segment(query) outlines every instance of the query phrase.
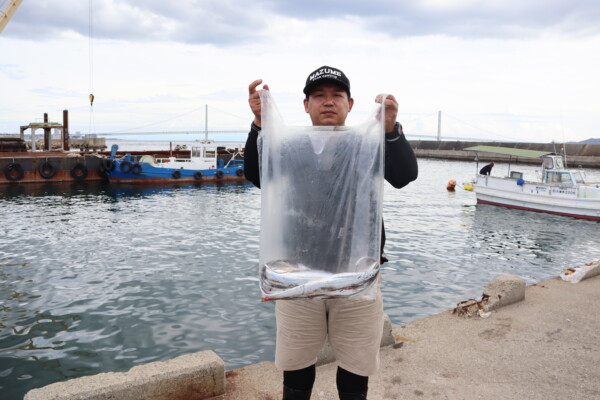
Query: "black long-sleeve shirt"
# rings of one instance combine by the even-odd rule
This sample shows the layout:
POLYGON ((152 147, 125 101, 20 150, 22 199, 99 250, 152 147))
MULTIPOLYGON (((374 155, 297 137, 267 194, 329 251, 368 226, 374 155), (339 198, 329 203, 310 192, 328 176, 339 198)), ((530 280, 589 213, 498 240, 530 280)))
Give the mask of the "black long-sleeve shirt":
MULTIPOLYGON (((398 123, 396 123, 393 131, 385 134, 386 138, 385 143, 385 155, 384 178, 395 188, 400 189, 416 179, 418 175, 418 166, 415 155, 411 147, 402 131, 402 126, 398 123)), ((260 128, 253 123, 249 132, 244 151, 244 169, 245 177, 260 189, 259 156, 257 142, 260 128)), ((385 231, 382 225, 381 251, 383 254, 383 249, 385 242, 385 231)))
POLYGON ((489 165, 485 165, 479 172, 479 174, 484 175, 490 175, 492 170, 493 166, 492 164, 487 164, 489 165))

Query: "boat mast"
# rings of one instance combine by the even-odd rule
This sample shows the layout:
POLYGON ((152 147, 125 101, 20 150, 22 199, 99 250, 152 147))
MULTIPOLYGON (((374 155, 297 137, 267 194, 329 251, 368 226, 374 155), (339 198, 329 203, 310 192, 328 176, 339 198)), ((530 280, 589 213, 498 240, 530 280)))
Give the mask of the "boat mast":
POLYGON ((438 111, 438 122, 437 137, 437 141, 441 141, 441 111, 442 110, 438 111))
POLYGON ((205 142, 208 142, 208 106, 209 105, 205 104, 205 142))

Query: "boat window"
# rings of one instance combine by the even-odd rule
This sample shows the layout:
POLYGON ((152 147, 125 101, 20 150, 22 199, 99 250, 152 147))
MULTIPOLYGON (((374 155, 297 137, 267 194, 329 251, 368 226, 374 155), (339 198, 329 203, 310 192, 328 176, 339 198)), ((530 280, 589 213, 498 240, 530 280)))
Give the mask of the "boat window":
POLYGON ((563 168, 563 163, 561 158, 556 158, 555 160, 556 168, 561 169, 559 168, 563 168))
POLYGON ((193 147, 192 150, 192 157, 201 157, 201 148, 197 147, 193 147))
POLYGON ((544 157, 543 160, 543 168, 550 169, 554 168, 553 161, 553 159, 549 157, 544 157))
POLYGON ((573 172, 572 174, 573 178, 576 183, 585 183, 585 179, 581 172, 573 172))
POLYGON ((207 158, 214 158, 216 154, 216 153, 215 149, 204 149, 204 157, 207 158))
POLYGON ((547 182, 550 183, 571 183, 571 178, 569 173, 562 172, 548 171, 547 172, 547 182))
POLYGON ((511 171, 510 174, 510 178, 513 179, 523 179, 523 173, 521 172, 515 171, 511 171))

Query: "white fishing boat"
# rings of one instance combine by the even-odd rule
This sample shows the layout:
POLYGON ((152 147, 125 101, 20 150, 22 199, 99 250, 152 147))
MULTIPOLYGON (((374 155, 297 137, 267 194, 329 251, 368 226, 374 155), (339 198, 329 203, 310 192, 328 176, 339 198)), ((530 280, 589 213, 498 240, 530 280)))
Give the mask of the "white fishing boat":
MULTIPOLYGON (((472 183, 472 190, 476 192, 477 203, 493 205, 524 210, 549 213, 577 218, 600 221, 600 184, 587 182, 584 170, 565 169, 562 155, 538 151, 491 146, 477 146, 464 149, 481 153, 491 153, 509 155, 508 174, 504 177, 476 174, 475 178, 472 183), (525 177, 523 172, 511 170, 511 163, 512 157, 542 158, 541 170, 536 170, 536 178, 525 177)), ((479 155, 475 158, 479 161, 479 155)))

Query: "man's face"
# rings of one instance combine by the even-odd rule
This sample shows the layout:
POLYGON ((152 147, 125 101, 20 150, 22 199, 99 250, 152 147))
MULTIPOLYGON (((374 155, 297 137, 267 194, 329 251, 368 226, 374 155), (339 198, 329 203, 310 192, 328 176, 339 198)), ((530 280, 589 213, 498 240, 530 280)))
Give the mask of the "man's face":
POLYGON ((305 111, 309 114, 314 126, 341 126, 345 125, 345 121, 348 114, 351 110, 353 105, 353 99, 349 98, 345 90, 341 87, 334 84, 324 83, 316 87, 310 94, 308 98, 304 100, 305 111))

